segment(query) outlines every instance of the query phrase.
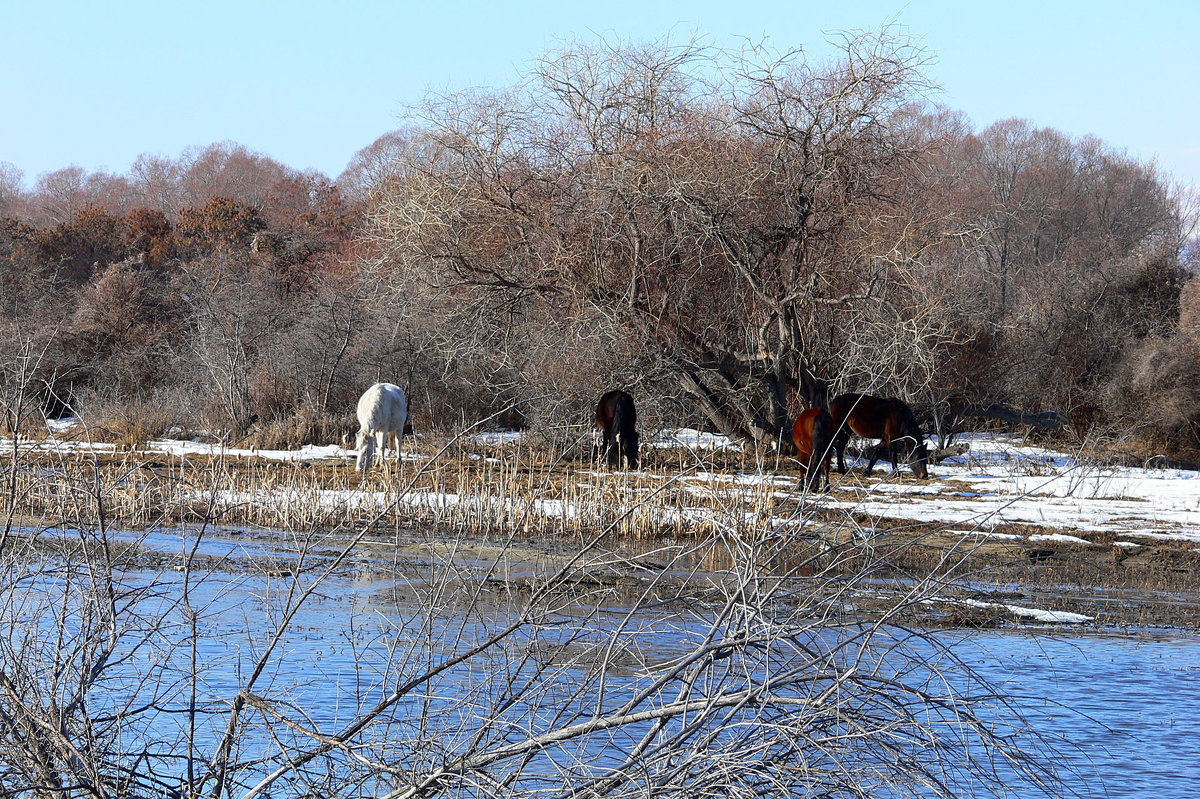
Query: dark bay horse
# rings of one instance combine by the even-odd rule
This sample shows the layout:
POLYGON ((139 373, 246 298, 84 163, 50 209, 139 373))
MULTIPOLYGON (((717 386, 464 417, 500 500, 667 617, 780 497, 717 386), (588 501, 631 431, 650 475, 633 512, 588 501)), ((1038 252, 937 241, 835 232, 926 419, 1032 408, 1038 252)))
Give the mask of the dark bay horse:
POLYGON ((829 490, 829 460, 835 427, 830 413, 822 408, 811 408, 802 412, 794 424, 792 430, 793 441, 798 451, 798 456, 806 471, 805 486, 807 490, 813 490, 815 481, 816 491, 821 489, 821 477, 824 476, 825 489, 829 490))
POLYGON ((909 465, 916 476, 923 479, 928 477, 927 466, 929 454, 924 442, 924 436, 911 409, 902 400, 895 398, 883 398, 857 393, 847 393, 837 397, 828 405, 836 433, 834 442, 839 472, 845 473, 844 452, 851 432, 865 438, 880 439, 880 444, 873 449, 865 474, 869 476, 884 447, 894 468, 898 468, 901 458, 909 465))
POLYGON ((636 412, 631 394, 620 390, 607 391, 600 399, 596 411, 596 424, 603 433, 602 456, 606 458, 610 468, 620 468, 624 461, 628 469, 636 469, 638 464, 638 435, 636 431, 636 412))

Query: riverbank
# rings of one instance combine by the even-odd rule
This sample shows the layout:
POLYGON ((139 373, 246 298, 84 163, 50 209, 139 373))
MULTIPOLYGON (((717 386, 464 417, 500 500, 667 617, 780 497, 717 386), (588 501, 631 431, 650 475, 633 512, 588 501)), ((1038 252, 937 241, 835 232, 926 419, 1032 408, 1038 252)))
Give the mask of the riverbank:
MULTIPOLYGON (((589 577, 631 590, 667 580, 711 581, 739 558, 738 542, 770 540, 771 570, 799 578, 841 580, 867 573, 874 584, 852 599, 862 613, 880 607, 894 613, 895 593, 927 579, 941 582, 937 600, 903 607, 906 622, 930 625, 977 627, 1037 624, 1200 628, 1200 483, 1192 471, 1128 468, 995 436, 972 436, 968 453, 932 467, 928 481, 880 468, 868 478, 858 462, 825 494, 807 495, 794 461, 763 462, 720 439, 684 430, 659 435, 648 442, 641 471, 612 473, 512 433, 410 441, 400 466, 362 476, 353 472, 352 453, 337 446, 280 452, 226 449, 199 442, 155 442, 135 452, 66 439, 49 439, 9 451, 17 482, 5 500, 17 526, 27 529, 106 526, 148 531, 204 528, 211 538, 259 542, 264 550, 336 550, 354 540, 356 569, 372 569, 371 562, 412 564, 449 550, 478 563, 502 562, 514 587, 523 571, 568 562, 586 541, 604 556, 604 567, 591 566, 589 577)), ((238 567, 253 570, 261 565, 248 555, 238 567)))

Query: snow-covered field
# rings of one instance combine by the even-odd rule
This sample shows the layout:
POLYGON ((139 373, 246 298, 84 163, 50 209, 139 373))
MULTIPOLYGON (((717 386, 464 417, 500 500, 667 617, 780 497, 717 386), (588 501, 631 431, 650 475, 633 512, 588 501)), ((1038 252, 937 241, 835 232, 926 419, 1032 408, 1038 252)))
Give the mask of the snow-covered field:
POLYGON ((833 507, 851 508, 868 515, 950 524, 961 531, 987 535, 1003 524, 1024 524, 1048 528, 1047 540, 1064 540, 1063 534, 1109 532, 1132 543, 1155 539, 1200 541, 1200 473, 1182 470, 1099 466, 1089 460, 1021 443, 1007 436, 977 435, 964 439, 971 444, 970 452, 930 467, 930 480, 920 483, 885 478, 862 489, 851 489, 852 498, 837 490, 828 502, 833 507))
MULTIPOLYGON (((969 452, 930 467, 930 480, 916 482, 905 468, 892 475, 885 461, 868 480, 858 471, 844 477, 833 473, 834 491, 812 499, 826 509, 839 509, 877 519, 910 519, 924 523, 943 524, 969 535, 1015 537, 1002 527, 1015 524, 1043 527, 1047 532, 1022 535, 1031 540, 1087 542, 1093 533, 1115 533, 1118 546, 1169 540, 1200 542, 1200 473, 1182 470, 1101 466, 1089 459, 1021 443, 1017 437, 979 434, 958 438, 970 444, 969 452)), ((770 491, 777 497, 799 494, 801 485, 792 463, 790 472, 696 473, 685 475, 640 473, 641 478, 680 479, 685 491, 733 498, 740 494, 770 491)), ((145 451, 180 456, 221 456, 233 459, 260 459, 283 462, 354 459, 354 452, 336 445, 306 446, 298 450, 266 450, 225 447, 219 444, 167 440, 149 442, 145 451)), ((681 447, 701 452, 738 448, 724 437, 691 429, 662 430, 646 437, 646 445, 655 448, 681 447)), ((32 451, 113 451, 113 445, 74 441, 80 431, 60 422, 51 426, 53 437, 29 445, 32 451)), ((522 443, 518 432, 477 433, 471 441, 494 450, 491 454, 503 458, 503 449, 522 443)), ((547 516, 571 516, 576 511, 559 500, 547 500, 538 505, 547 516)), ((347 505, 360 505, 366 497, 341 497, 347 505)), ((439 503, 437 498, 421 495, 420 503, 439 503)), ((406 450, 405 460, 418 461, 420 456, 406 450)), ((446 495, 440 502, 458 502, 459 497, 446 495)), ((324 502, 336 502, 339 497, 324 497, 324 502)), ((848 458, 848 466, 863 464, 848 458)))
MULTIPOLYGON (((782 471, 766 468, 741 472, 661 469, 617 474, 584 467, 564 489, 533 488, 516 497, 502 485, 474 484, 457 492, 425 485, 403 494, 342 480, 339 487, 330 487, 320 477, 256 490, 198 491, 196 501, 214 500, 223 507, 251 507, 284 514, 298 508, 351 516, 398 507, 439 520, 456 515, 524 526, 532 516, 565 524, 635 511, 648 520, 645 530, 660 526, 686 531, 711 526, 785 531, 804 525, 811 509, 842 515, 859 534, 896 527, 895 521, 911 520, 968 538, 996 538, 1093 546, 1139 547, 1171 540, 1185 549, 1200 549, 1200 472, 1104 466, 1093 459, 1025 444, 1014 436, 976 435, 958 439, 971 445, 967 453, 931 466, 929 480, 916 480, 905 466, 893 474, 885 463, 868 479, 859 467, 846 476, 834 474, 832 492, 805 496, 796 463, 786 459, 782 471)), ((232 448, 210 443, 165 440, 147 443, 144 451, 186 458, 203 456, 280 462, 353 460, 355 452, 333 445, 287 450, 232 448)), ((692 449, 701 463, 706 452, 738 449, 724 437, 681 428, 646 435, 646 447, 692 449)), ((113 452, 113 445, 78 442, 79 430, 58 426, 48 439, 20 444, 29 453, 113 452)), ((486 449, 487 457, 468 453, 468 458, 495 463, 514 455, 523 442, 518 432, 472 434, 467 444, 486 449)), ((996 607, 1039 623, 1081 623, 1089 616, 984 602, 977 607, 996 607)), ((406 462, 422 461, 428 445, 404 452, 406 462)), ((847 465, 861 467, 865 462, 849 457, 847 465)))

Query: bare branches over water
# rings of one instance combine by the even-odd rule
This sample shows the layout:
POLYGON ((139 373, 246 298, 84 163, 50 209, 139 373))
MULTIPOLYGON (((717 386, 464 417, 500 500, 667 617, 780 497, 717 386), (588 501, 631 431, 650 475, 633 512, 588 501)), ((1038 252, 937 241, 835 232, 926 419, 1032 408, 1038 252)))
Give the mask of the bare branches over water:
MULTIPOLYGON (((208 522, 189 529, 151 524, 134 537, 110 530, 104 508, 122 488, 92 464, 92 481, 73 478, 57 505, 29 518, 4 552, 0 610, 7 633, 0 647, 0 780, 7 795, 38 797, 117 796, 588 796, 702 795, 943 796, 999 794, 1017 782, 1051 793, 1052 777, 1018 715, 932 634, 904 628, 901 615, 938 595, 939 581, 918 580, 889 595, 883 611, 865 615, 856 607, 873 588, 874 555, 864 542, 836 548, 803 545, 808 519, 784 533, 764 526, 715 526, 690 545, 661 546, 633 560, 600 545, 612 528, 565 539, 557 557, 531 561, 511 539, 485 549, 457 534, 407 556, 364 548, 379 512, 321 531, 279 530, 276 541, 233 570, 208 522), (697 562, 701 548, 723 552, 719 568, 697 562), (163 533, 177 542, 166 552, 163 533)), ((41 473, 49 463, 19 451, 7 468, 41 473)))

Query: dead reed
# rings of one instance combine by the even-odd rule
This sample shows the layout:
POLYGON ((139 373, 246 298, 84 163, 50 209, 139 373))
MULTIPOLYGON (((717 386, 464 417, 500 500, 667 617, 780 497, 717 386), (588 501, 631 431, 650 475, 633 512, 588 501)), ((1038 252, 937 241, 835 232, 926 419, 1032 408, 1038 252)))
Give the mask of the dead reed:
POLYGON ((401 464, 360 476, 348 458, 284 462, 230 453, 207 456, 187 456, 127 449, 62 451, 39 446, 12 453, 8 467, 13 485, 3 500, 8 514, 56 519, 63 524, 95 525, 101 512, 109 523, 135 528, 175 521, 299 530, 353 529, 371 518, 379 525, 400 528, 427 527, 480 538, 551 536, 581 539, 610 526, 619 538, 633 540, 728 533, 749 536, 765 529, 800 528, 807 522, 797 476, 787 471, 750 475, 722 470, 702 453, 680 450, 655 452, 653 470, 611 473, 588 460, 567 460, 544 448, 520 443, 497 448, 426 440, 406 452, 401 464))

